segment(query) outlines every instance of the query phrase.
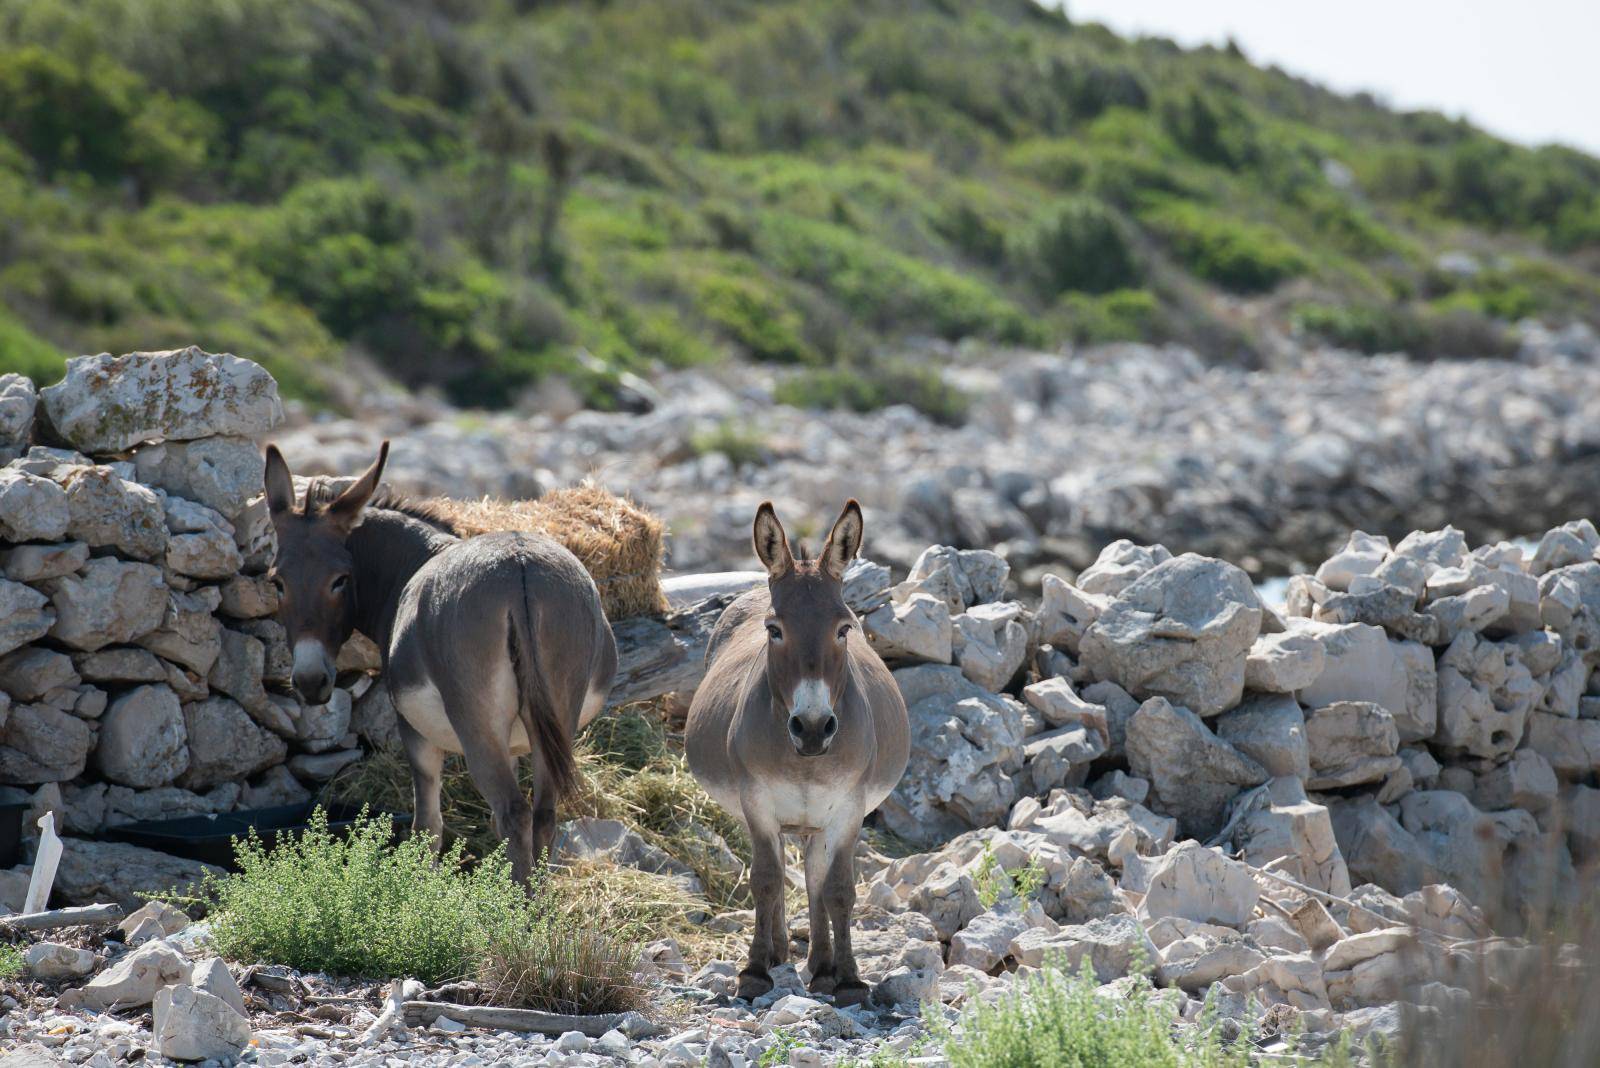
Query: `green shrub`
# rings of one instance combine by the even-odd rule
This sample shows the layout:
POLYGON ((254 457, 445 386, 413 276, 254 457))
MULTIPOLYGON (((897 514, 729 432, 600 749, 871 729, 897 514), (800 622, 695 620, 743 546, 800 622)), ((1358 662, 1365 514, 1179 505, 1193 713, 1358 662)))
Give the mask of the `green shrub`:
POLYGON ((976 998, 961 1019, 961 1031, 953 1032, 940 1016, 931 1020, 951 1068, 1044 1068, 1063 1065, 1078 1068, 1250 1068, 1252 1047, 1245 1041, 1226 1047, 1215 1029, 1198 1028, 1198 1036, 1188 1041, 1174 1036, 1173 1027, 1181 1000, 1155 991, 1145 977, 1135 978, 1126 998, 1116 1000, 1100 995, 1087 961, 1083 972, 1074 976, 1051 968, 1013 985, 1012 989, 992 1002, 976 998))
POLYGON ((1141 272, 1119 217, 1095 200, 1077 199, 1062 202, 1014 239, 1011 262, 1027 277, 1037 293, 1048 300, 1066 291, 1100 293, 1137 286, 1141 272))
POLYGON ((39 386, 49 385, 60 379, 65 371, 65 354, 37 337, 0 307, 0 373, 18 373, 29 377, 39 386))
POLYGON ((1067 317, 1067 328, 1073 340, 1081 344, 1094 344, 1118 341, 1148 340, 1156 336, 1161 318, 1161 306, 1155 295, 1144 289, 1122 289, 1099 295, 1076 293, 1065 294, 1060 307, 1067 317))
POLYGON ((776 402, 802 408, 839 409, 868 412, 897 403, 907 404, 944 425, 959 425, 966 420, 970 399, 935 370, 908 363, 889 361, 881 364, 870 364, 860 371, 845 367, 808 370, 782 380, 774 390, 776 402))
POLYGON ((767 362, 788 363, 808 363, 817 361, 817 355, 803 338, 803 323, 800 316, 773 287, 758 278, 706 273, 696 283, 696 310, 755 359, 767 362))
POLYGON ((1310 266, 1298 248, 1274 228, 1219 214, 1197 205, 1169 200, 1142 214, 1140 220, 1164 238, 1176 257, 1196 275, 1237 293, 1253 293, 1269 290, 1280 282, 1306 272, 1310 266))
POLYGON ((22 950, 17 946, 6 944, 0 944, 0 980, 14 979, 22 975, 25 966, 22 950))
POLYGON ((234 960, 269 962, 340 975, 383 978, 410 975, 430 984, 466 974, 492 939, 513 939, 541 922, 540 910, 512 880, 504 852, 492 853, 470 869, 460 842, 437 860, 425 836, 410 837, 392 846, 389 821, 363 818, 345 837, 329 832, 325 812, 318 808, 303 836, 268 849, 253 834, 235 846, 239 872, 209 877, 205 888, 212 898, 212 933, 220 952, 234 960))
POLYGON ((712 453, 720 453, 736 465, 765 463, 769 457, 769 451, 765 441, 760 434, 747 425, 729 420, 720 422, 710 429, 697 432, 691 436, 690 447, 696 455, 703 456, 712 453))

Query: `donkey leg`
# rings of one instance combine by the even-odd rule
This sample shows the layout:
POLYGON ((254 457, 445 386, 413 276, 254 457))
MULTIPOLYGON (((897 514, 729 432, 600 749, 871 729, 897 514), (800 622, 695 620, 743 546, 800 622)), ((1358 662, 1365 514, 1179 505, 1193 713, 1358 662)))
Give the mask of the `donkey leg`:
POLYGON ((747 813, 746 820, 752 843, 751 887, 755 905, 755 927, 746 967, 739 974, 737 997, 752 1000, 770 991, 774 985, 770 974, 777 938, 782 937, 787 944, 787 933, 774 931, 774 924, 782 922, 783 873, 781 834, 776 827, 750 818, 747 813))
POLYGON ((533 867, 533 809, 523 792, 517 776, 517 758, 511 754, 505 735, 490 728, 493 716, 452 716, 472 780, 491 808, 495 833, 506 841, 513 877, 520 885, 529 886, 533 867))
POLYGON ((861 818, 856 816, 835 834, 831 828, 828 834, 828 865, 824 883, 826 907, 833 928, 836 983, 833 992, 836 1004, 859 1004, 867 999, 870 989, 860 979, 852 947, 851 920, 856 897, 855 862, 855 849, 860 832, 861 818))
POLYGON ((824 834, 814 833, 807 837, 805 848, 805 871, 809 913, 810 937, 807 966, 810 973, 808 988, 812 993, 833 994, 837 982, 829 915, 826 906, 826 880, 829 859, 824 834))
POLYGON ((532 794, 531 854, 533 863, 541 868, 553 861, 551 849, 554 838, 556 825, 557 794, 544 761, 535 753, 533 757, 535 762, 534 783, 532 794))
POLYGON ((444 826, 440 804, 442 769, 446 756, 445 751, 434 745, 419 733, 402 717, 397 717, 399 732, 407 754, 412 774, 414 799, 413 833, 427 833, 431 838, 436 852, 442 848, 442 838, 444 826))

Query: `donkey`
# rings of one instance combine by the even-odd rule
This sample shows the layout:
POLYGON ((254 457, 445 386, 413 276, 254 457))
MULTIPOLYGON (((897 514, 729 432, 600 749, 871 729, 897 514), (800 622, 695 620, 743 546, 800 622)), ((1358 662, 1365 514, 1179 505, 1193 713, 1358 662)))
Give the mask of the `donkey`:
POLYGON ((507 532, 460 538, 444 513, 377 489, 389 448, 385 440, 374 465, 340 494, 315 481, 298 507, 289 467, 274 445, 266 450, 265 493, 278 541, 276 564, 269 574, 279 594, 278 615, 293 650, 293 687, 307 703, 327 702, 335 679, 334 656, 356 629, 375 642, 384 655, 382 677, 393 703, 414 779, 414 830, 429 832, 437 848, 442 840, 441 771, 447 753, 463 754, 473 782, 491 806, 495 832, 506 840, 514 878, 526 886, 554 836, 556 802, 577 779, 571 737, 602 710, 618 664, 615 641, 593 580, 569 550, 542 534, 507 532), (530 752, 537 758, 532 806, 517 782, 517 758, 530 752))
POLYGON ((720 617, 707 647, 707 671, 689 710, 685 739, 689 768, 715 801, 743 818, 753 846, 751 884, 755 902, 755 930, 746 967, 739 975, 738 996, 751 1000, 773 989, 769 968, 788 958, 789 937, 784 915, 782 833, 803 835, 810 928, 808 964, 811 992, 832 994, 840 1004, 860 1003, 867 995, 851 947, 850 921, 855 899, 855 846, 865 816, 885 799, 903 776, 909 754, 908 712, 893 677, 865 639, 843 597, 842 575, 861 547, 864 523, 859 503, 848 501, 818 558, 794 557, 770 501, 759 506, 754 525, 754 550, 768 572, 768 584, 742 595, 720 617))

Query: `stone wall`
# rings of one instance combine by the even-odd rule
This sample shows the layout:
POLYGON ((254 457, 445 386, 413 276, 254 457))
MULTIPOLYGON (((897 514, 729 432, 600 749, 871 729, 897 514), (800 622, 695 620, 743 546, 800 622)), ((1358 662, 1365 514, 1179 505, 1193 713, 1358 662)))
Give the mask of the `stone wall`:
POLYGON ((0 783, 60 808, 58 823, 67 834, 93 834, 126 822, 298 802, 360 753, 351 727, 353 691, 341 688, 325 707, 304 707, 289 690, 290 654, 274 612, 276 595, 265 575, 275 550, 262 492, 262 457, 256 439, 283 421, 275 382, 250 360, 192 349, 75 359, 62 383, 39 390, 16 374, 0 381, 0 601, 0 783))
POLYGON ((1600 688, 1593 669, 1600 658, 1600 536, 1586 519, 1548 532, 1531 555, 1508 543, 1471 549, 1455 529, 1415 533, 1396 544, 1360 533, 1313 574, 1292 578, 1282 610, 1266 607, 1242 571, 1220 560, 1117 541, 1072 583, 1047 575, 1038 608, 1005 599, 1006 564, 993 553, 932 548, 863 624, 872 642, 892 663, 914 721, 911 767, 880 815, 888 830, 929 848, 971 829, 1026 826, 1066 798, 1121 799, 1175 822, 1178 837, 1218 843, 1256 867, 1268 865, 1319 890, 1344 895, 1354 884, 1375 883, 1400 896, 1448 882, 1514 930, 1537 908, 1568 903, 1580 887, 1574 871, 1600 859, 1600 688))

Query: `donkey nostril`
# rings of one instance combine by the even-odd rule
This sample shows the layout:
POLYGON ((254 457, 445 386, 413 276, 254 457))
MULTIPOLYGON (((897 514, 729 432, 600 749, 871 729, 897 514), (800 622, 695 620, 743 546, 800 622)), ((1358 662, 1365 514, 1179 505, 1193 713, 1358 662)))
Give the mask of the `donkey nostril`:
POLYGON ((788 728, 791 734, 796 737, 800 737, 803 732, 803 725, 798 716, 791 716, 788 722, 788 728))
POLYGON ((834 735, 838 728, 838 721, 836 716, 830 716, 825 723, 824 728, 824 733, 825 737, 830 737, 834 735))

